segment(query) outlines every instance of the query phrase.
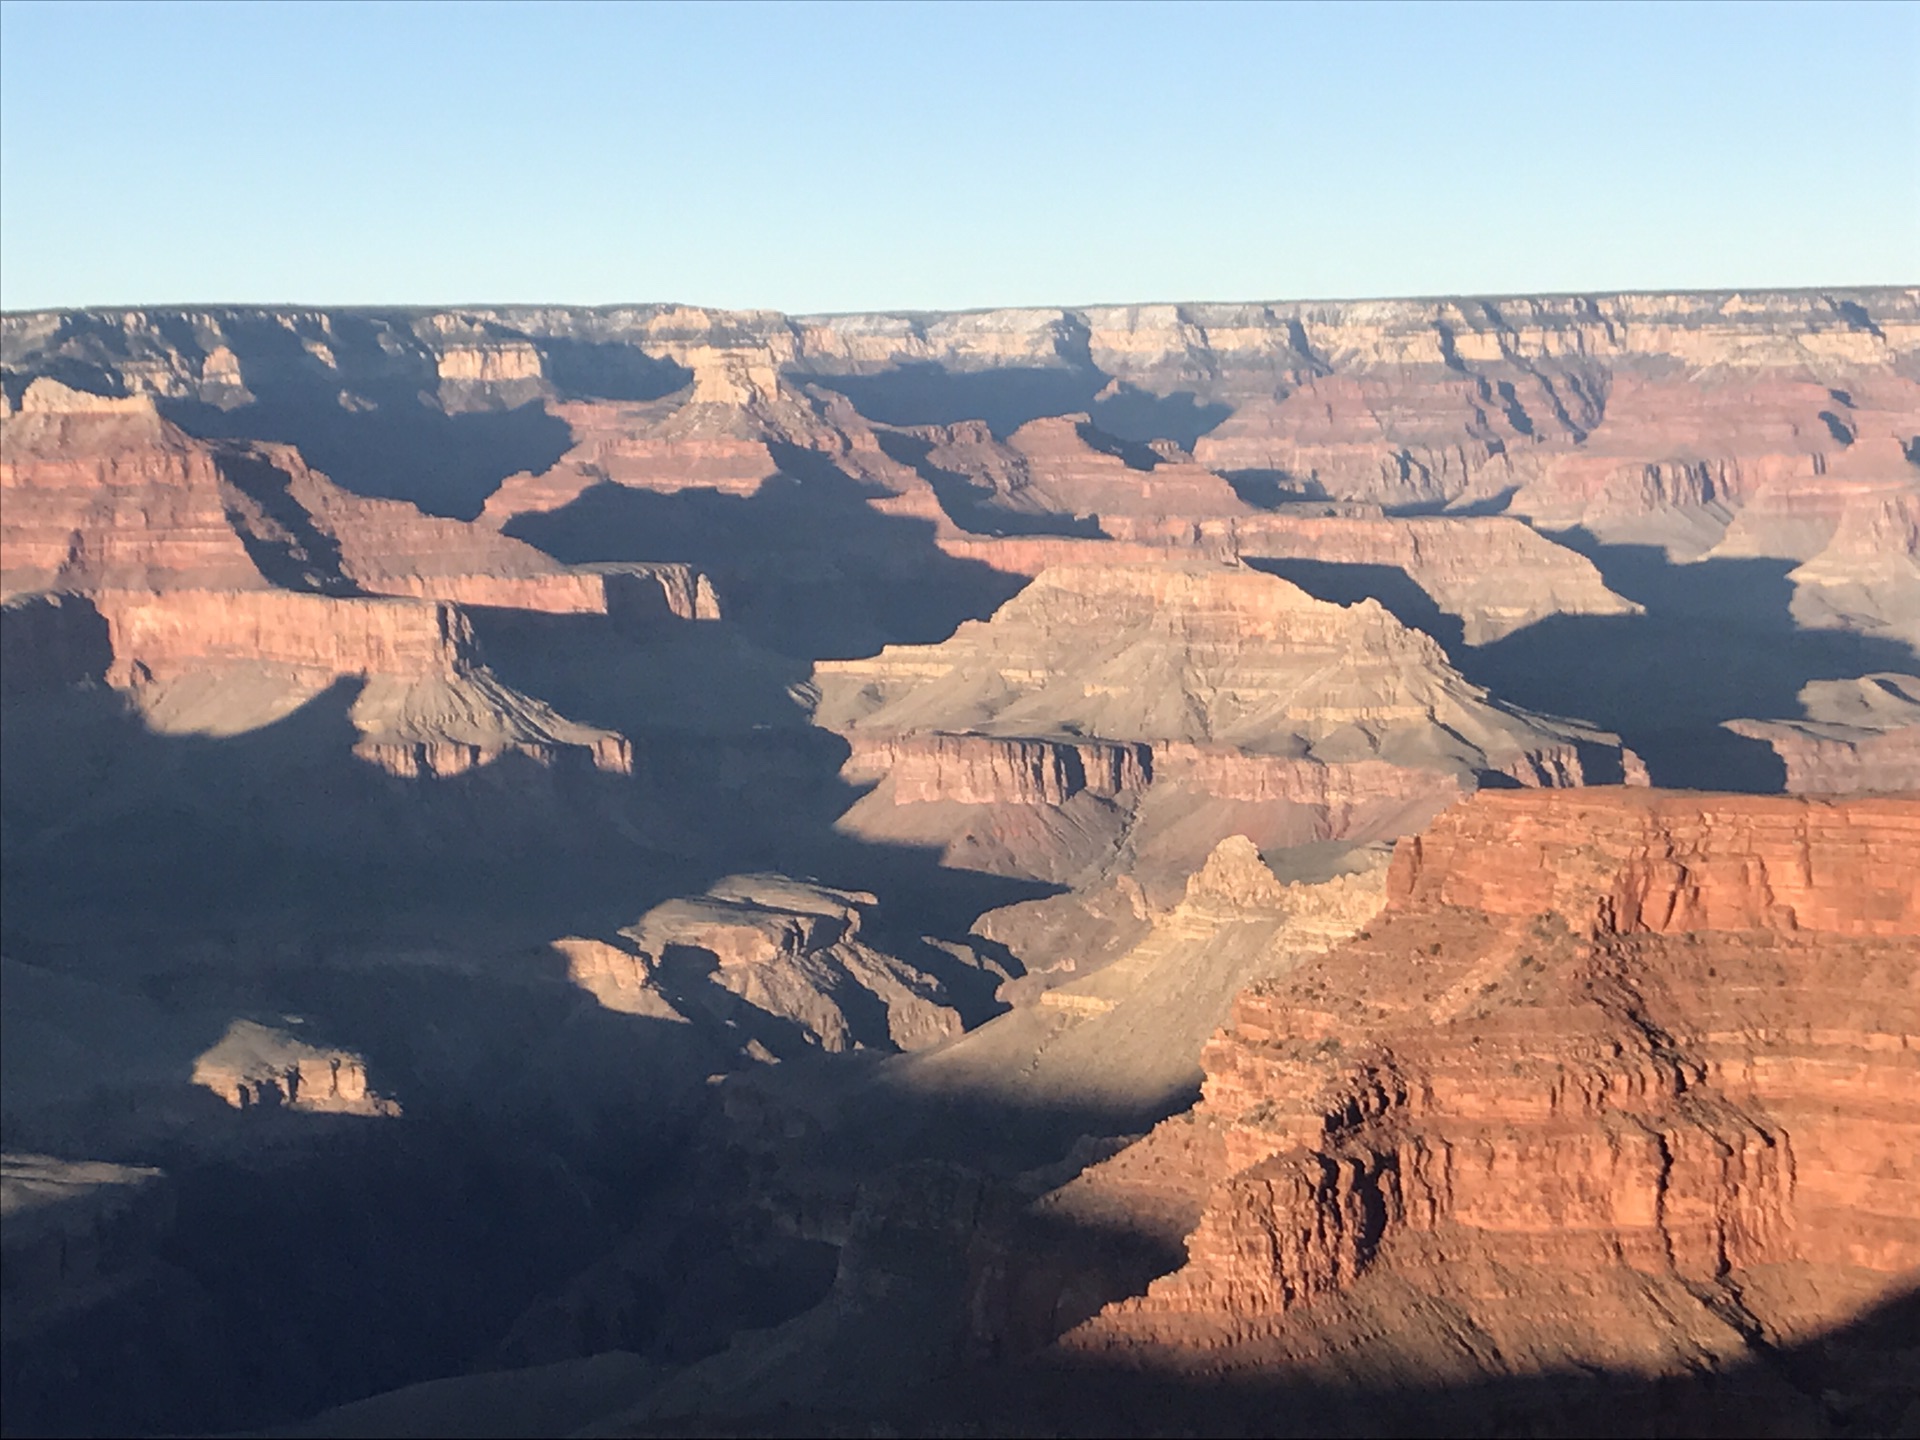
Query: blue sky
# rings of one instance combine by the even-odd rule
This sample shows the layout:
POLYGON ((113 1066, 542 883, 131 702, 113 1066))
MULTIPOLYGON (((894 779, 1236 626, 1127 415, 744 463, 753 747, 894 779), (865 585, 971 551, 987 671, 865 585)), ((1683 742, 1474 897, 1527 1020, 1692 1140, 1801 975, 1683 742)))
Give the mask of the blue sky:
POLYGON ((1920 282, 1920 5, 1182 5, 44 4, 0 4, 0 301, 6 308, 195 302, 425 303, 674 301, 799 312, 1109 302, 1920 282))

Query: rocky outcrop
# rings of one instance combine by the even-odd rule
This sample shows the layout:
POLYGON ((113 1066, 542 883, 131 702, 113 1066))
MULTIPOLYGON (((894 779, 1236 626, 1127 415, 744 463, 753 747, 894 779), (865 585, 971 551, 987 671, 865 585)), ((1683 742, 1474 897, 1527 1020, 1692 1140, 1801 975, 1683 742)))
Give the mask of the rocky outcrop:
POLYGON ((1032 1007, 997 1019, 905 1071, 911 1082, 937 1093, 986 1096, 1003 1105, 1064 1108, 1098 1105, 1129 1123, 1150 1124, 1156 1107, 1200 1081, 1199 1046, 1226 1017, 1234 995, 1249 983, 1286 974, 1307 955, 1318 954, 1363 927, 1384 903, 1384 856, 1360 850, 1349 857, 1343 872, 1309 881, 1281 881, 1248 837, 1236 834, 1221 841, 1189 878, 1177 903, 1153 914, 1146 935, 1111 963, 1071 964, 1005 988, 1032 1007))
POLYGON ((1130 873, 1158 897, 1185 881, 1222 830, 1244 830, 1265 846, 1403 835, 1478 783, 1553 785, 1644 779, 1644 769, 1616 738, 1584 725, 1509 710, 1457 675, 1434 640, 1401 624, 1372 600, 1348 608, 1319 601, 1278 577, 1234 565, 1166 564, 1048 569, 985 623, 969 622, 939 646, 889 647, 871 659, 818 663, 816 722, 848 738, 850 778, 880 780, 842 819, 839 827, 880 843, 940 846, 947 864, 1077 885, 1124 852, 1130 873))
POLYGON ((1805 719, 1776 721, 1740 720, 1727 723, 1729 730, 1770 744, 1786 766, 1786 790, 1797 793, 1920 792, 1920 676, 1884 673, 1853 680, 1811 682, 1800 694, 1805 719))
POLYGON ((928 457, 929 463, 973 480, 982 493, 982 504, 1020 514, 1085 517, 1106 527, 1113 517, 1178 517, 1182 520, 1248 514, 1250 509, 1225 479, 1175 449, 1124 441, 1101 430, 1086 413, 1032 420, 1016 430, 1000 445, 981 427, 949 427, 928 457))
POLYGON ((215 1093, 237 1110, 287 1109, 374 1116, 399 1114, 398 1104, 371 1089, 363 1057, 348 1051, 315 1047, 283 1029, 245 1020, 235 1020, 220 1041, 196 1058, 191 1081, 215 1093))
POLYGON ((1340 1350, 1380 1307, 1444 1306, 1489 1346, 1411 1318, 1389 1338, 1401 1374, 1454 1378, 1626 1359, 1670 1372, 1691 1352, 1723 1367, 1791 1315, 1743 1310, 1743 1284, 1774 1267, 1878 1271, 1883 1292, 1920 1262, 1920 1210, 1911 1159, 1920 1130, 1920 1015, 1908 977, 1920 927, 1920 805, 1910 800, 1813 801, 1614 790, 1479 794, 1397 848, 1384 912, 1353 942, 1246 992, 1206 1050, 1204 1100, 1192 1119, 1143 1145, 1187 1143, 1187 1124, 1218 1134, 1220 1151, 1184 1267, 1066 1337, 1065 1348, 1157 1364, 1306 1364, 1341 1373, 1340 1350))
POLYGON ((575 937, 556 942, 572 980, 611 1010, 732 1031, 728 1048, 762 1063, 792 1058, 811 1050, 838 1052, 854 1049, 913 1050, 946 1040, 964 1028, 959 1011, 939 978, 861 940, 863 913, 875 903, 874 896, 765 874, 722 880, 701 897, 666 901, 622 932, 620 944, 575 937))
POLYGON ((338 598, 284 591, 235 592, 176 590, 158 593, 100 592, 93 599, 107 623, 114 660, 109 676, 117 684, 139 679, 173 679, 208 666, 239 661, 270 664, 321 677, 371 673, 415 677, 445 674, 475 661, 471 626, 453 604, 392 599, 338 598))
POLYGON ((1826 545, 1788 575, 1795 588, 1790 610, 1802 627, 1844 629, 1896 639, 1920 653, 1920 485, 1864 487, 1843 506, 1826 545))
POLYGON ((19 411, 4 418, 4 445, 0 450, 0 586, 8 594, 52 588, 81 589, 107 585, 153 588, 174 585, 227 589, 263 589, 268 584, 229 515, 231 492, 210 448, 191 439, 161 417, 150 397, 116 399, 86 394, 42 376, 28 386, 19 411))
POLYGON ((1344 764, 1375 760, 1458 773, 1505 767, 1563 744, 1606 749, 1610 738, 1577 727, 1548 732, 1545 721, 1504 710, 1456 675, 1433 640, 1400 624, 1374 601, 1347 608, 1315 600, 1285 581, 1244 568, 1167 565, 1062 568, 1045 572, 985 623, 968 623, 940 646, 890 647, 871 660, 821 662, 817 722, 850 735, 887 736, 933 728, 1006 736, 1097 736, 1105 740, 1232 747, 1252 754, 1344 764))
POLYGON ((898 736, 870 736, 856 732, 851 738, 851 753, 841 773, 854 782, 891 778, 895 804, 953 801, 962 804, 1061 804, 1080 792, 1109 797, 1143 789, 1152 779, 1152 750, 1146 745, 921 732, 898 736))
POLYGON ((353 495, 309 467, 297 449, 284 444, 196 440, 165 419, 147 395, 116 399, 79 392, 42 377, 29 385, 20 414, 8 419, 0 485, 8 496, 0 531, 0 580, 9 594, 38 590, 262 590, 270 587, 336 595, 400 595, 543 612, 608 614, 641 626, 657 615, 715 619, 719 605, 710 581, 686 564, 569 567, 497 530, 423 513, 412 504, 353 495))
POLYGON ((281 719, 338 681, 355 682, 348 718, 357 732, 353 753, 391 774, 407 778, 455 776, 513 754, 543 767, 575 762, 626 775, 634 770, 631 743, 615 732, 576 723, 503 683, 480 660, 467 616, 448 602, 311 595, 285 591, 205 592, 177 590, 163 593, 98 592, 91 598, 105 624, 112 659, 105 678, 130 688, 131 702, 150 727, 163 733, 237 734, 281 719))
POLYGON ((1475 645, 1488 643, 1551 615, 1630 615, 1642 608, 1609 590, 1591 561, 1508 518, 1341 516, 1309 517, 1263 515, 1236 522, 1232 529, 1234 548, 1242 558, 1388 568, 1402 573, 1430 598, 1440 612, 1460 619, 1465 643, 1475 645))

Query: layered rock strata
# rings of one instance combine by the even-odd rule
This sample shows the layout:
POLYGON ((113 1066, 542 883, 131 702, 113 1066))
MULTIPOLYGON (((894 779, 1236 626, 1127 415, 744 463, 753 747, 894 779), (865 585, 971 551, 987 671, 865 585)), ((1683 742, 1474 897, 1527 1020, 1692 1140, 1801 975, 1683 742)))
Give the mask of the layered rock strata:
POLYGON ((230 514, 231 491, 211 451, 162 419, 151 398, 139 395, 117 399, 86 394, 43 376, 29 384, 19 411, 4 417, 4 446, 0 446, 0 494, 6 497, 0 527, 0 583, 8 594, 49 588, 82 589, 105 585, 151 588, 175 584, 216 589, 262 589, 268 584, 230 514))
POLYGON ((1324 1382, 1353 1368, 1346 1347, 1386 1309, 1410 1307, 1390 1342, 1399 1375, 1453 1381, 1570 1365, 1622 1366, 1656 1374, 1742 1362, 1749 1341, 1845 1318, 1821 1312, 1822 1296, 1888 1294, 1920 1266, 1920 1062, 1913 959, 1920 946, 1920 803, 1899 799, 1807 800, 1617 791, 1482 792, 1397 848, 1384 912, 1353 942, 1244 993, 1205 1052, 1204 1100, 1194 1115, 1144 1141, 1130 1169, 1150 1168, 1155 1145, 1189 1149, 1193 1125, 1218 1138, 1190 1193, 1205 1196, 1184 1267, 1066 1336, 1064 1350, 1152 1365, 1310 1369, 1324 1382))
MULTIPOLYGON (((296 378, 332 405, 427 385, 449 411, 544 401, 566 420, 579 445, 567 460, 490 515, 556 507, 595 482, 750 493, 783 465, 776 447, 796 443, 849 459, 872 441, 822 422, 795 387, 838 384, 876 420, 918 426, 988 418, 1006 387, 968 388, 971 378, 1016 371, 1052 403, 1015 401, 992 435, 925 432, 934 449, 960 447, 950 473, 980 477, 1015 508, 1038 512, 1200 516, 1245 510, 1217 476, 1249 477, 1280 492, 1400 505, 1502 500, 1545 526, 1632 524, 1654 513, 1700 515, 1722 528, 1741 506, 1756 506, 1750 543, 1805 559, 1802 515, 1829 526, 1847 479, 1912 484, 1905 453, 1920 404, 1913 368, 1920 303, 1912 289, 1879 290, 1544 297, 1336 304, 1153 306, 811 318, 650 305, 585 311, 530 307, 407 315, 281 310, 11 316, 3 329, 10 398, 36 376, 91 374, 116 392, 234 410, 296 378), (1079 433, 1080 415, 1118 446, 1079 433), (1018 500, 1024 468, 1039 490, 1018 500)), ((928 488, 894 478, 888 488, 924 506, 928 488)))
POLYGON ((1460 619, 1465 644, 1490 643, 1551 615, 1615 616, 1638 614, 1643 608, 1610 590, 1591 561, 1506 517, 1436 517, 1332 516, 1297 519, 1282 515, 1265 515, 1238 522, 1233 528, 1234 551, 1246 560, 1307 561, 1317 565, 1361 566, 1401 572, 1426 595, 1441 613, 1460 619))
MULTIPOLYGON (((898 828, 887 808, 927 806, 927 825, 948 825, 929 802, 975 807, 1082 804, 1076 831, 1108 825, 1085 801, 1135 806, 1149 790, 1170 791, 1236 804, 1289 807, 1314 817, 1312 839, 1364 838, 1365 829, 1441 808, 1484 775, 1523 785, 1567 785, 1640 773, 1637 763, 1611 735, 1506 709, 1460 678, 1431 638, 1403 626, 1371 600, 1349 608, 1321 602, 1273 576, 1229 565, 1049 569, 985 623, 968 623, 940 646, 888 648, 872 659, 818 664, 816 721, 849 737, 849 778, 881 781, 845 823, 898 828)), ((1050 844, 1037 820, 1007 816, 998 844, 1050 844)))
POLYGON ((178 590, 159 593, 97 592, 90 601, 104 621, 111 661, 104 678, 129 688, 131 702, 150 727, 163 733, 236 734, 281 720, 338 682, 355 685, 348 716, 358 733, 353 753, 393 774, 407 777, 456 775, 513 754, 545 766, 577 760, 603 771, 632 772, 631 743, 615 732, 578 724, 501 682, 479 659, 467 616, 448 602, 323 596, 284 591, 208 592, 178 590))
POLYGON ((37 590, 259 590, 273 587, 339 595, 397 595, 543 612, 608 614, 634 625, 654 617, 716 618, 720 609, 711 581, 686 564, 565 567, 533 547, 484 527, 423 513, 412 504, 353 495, 307 465, 297 448, 282 444, 197 440, 163 417, 151 396, 102 398, 43 377, 29 384, 19 413, 7 418, 0 484, 7 502, 0 524, 0 585, 8 595, 37 590))
POLYGON ((894 1081, 928 1094, 978 1097, 1004 1106, 1036 1109, 1099 1106, 1144 1126, 1161 1114, 1168 1098, 1199 1084, 1199 1047, 1226 1017, 1234 995, 1251 982, 1285 973, 1305 956, 1326 950, 1367 924, 1384 902, 1385 856, 1363 850, 1348 857, 1343 872, 1310 881, 1281 881, 1249 838, 1237 834, 1219 842, 1186 884, 1177 904, 1151 914, 1144 935, 1116 958, 1102 964, 1088 946, 1078 948, 1050 973, 1034 973, 1001 989, 1020 1006, 939 1051, 900 1065, 894 1081))

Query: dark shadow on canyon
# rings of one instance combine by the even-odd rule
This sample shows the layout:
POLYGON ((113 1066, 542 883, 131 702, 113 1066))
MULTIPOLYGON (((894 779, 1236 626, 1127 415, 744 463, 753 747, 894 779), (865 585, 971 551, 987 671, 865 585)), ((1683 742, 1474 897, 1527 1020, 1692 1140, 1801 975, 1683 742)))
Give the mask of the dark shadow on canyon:
POLYGON ((1878 671, 1912 671, 1917 657, 1903 643, 1841 631, 1801 629, 1790 616, 1792 560, 1725 558, 1674 565, 1657 546, 1600 545, 1580 531, 1554 537, 1592 559, 1611 590, 1645 607, 1639 616, 1554 615, 1483 646, 1465 645, 1459 618, 1446 614, 1397 567, 1249 558, 1248 563, 1292 581, 1317 597, 1345 604, 1373 597, 1405 623, 1433 635, 1465 676, 1508 702, 1539 712, 1583 718, 1615 732, 1644 759, 1655 786, 1777 794, 1784 786, 1785 766, 1768 744, 1721 729, 1727 720, 1800 718, 1799 690, 1812 680, 1851 678, 1878 671))
POLYGON ((1088 411, 1108 378, 1090 367, 1001 367, 978 371, 955 371, 933 362, 919 362, 869 376, 821 375, 809 377, 813 384, 843 393, 865 418, 896 426, 951 425, 968 421, 983 421, 998 440, 1034 419, 1088 411))
POLYGON ((747 498, 696 488, 668 494, 605 483, 590 488, 560 510, 517 516, 505 529, 566 563, 675 560, 691 563, 714 578, 727 614, 743 633, 772 650, 807 660, 871 655, 887 643, 932 643, 948 637, 962 620, 985 618, 1027 582, 978 562, 948 557, 935 546, 930 522, 881 514, 867 503, 874 496, 820 453, 791 446, 773 446, 781 471, 747 498))
MULTIPOLYGON (((326 338, 334 363, 329 366, 292 330, 263 316, 236 313, 222 318, 234 339, 245 342, 251 402, 227 408, 197 401, 161 401, 162 413, 188 433, 206 439, 268 440, 296 445, 308 463, 350 492, 367 497, 410 501, 429 514, 471 520, 507 475, 547 470, 572 444, 571 428, 540 402, 538 381, 528 382, 514 405, 461 410, 458 385, 444 386, 429 353, 421 346, 383 346, 379 312, 336 312, 326 338)), ((679 370, 628 366, 614 375, 614 389, 657 393, 679 370)), ((512 387, 495 385, 492 389, 512 399, 512 387)))
POLYGON ((549 335, 535 341, 544 356, 546 375, 563 400, 574 399, 642 403, 664 398, 691 384, 693 372, 669 359, 652 357, 633 344, 618 342, 594 342, 549 335))
MULTIPOLYGON (((1339 1384, 1274 1374, 1178 1374, 1116 1357, 976 1370, 928 1389, 885 1416, 902 1433, 1024 1433, 1066 1436, 1285 1436, 1426 1434, 1468 1436, 1799 1436, 1892 1436, 1908 1434, 1920 1415, 1920 1293, 1907 1285, 1848 1322, 1814 1338, 1785 1347, 1755 1346, 1746 1359, 1723 1368, 1656 1377, 1593 1366, 1451 1385, 1387 1379, 1339 1384)), ((758 1416, 734 1432, 753 1435, 800 1434, 775 1416, 758 1416)), ((814 1422, 831 1424, 841 1417, 820 1416, 814 1422)))
POLYGON ((943 468, 931 461, 932 443, 919 437, 898 432, 876 431, 879 448, 891 459, 908 466, 930 485, 946 514, 960 528, 970 533, 995 536, 1050 535, 1084 538, 1104 538, 1096 517, 1074 517, 1051 513, 1019 511, 997 503, 998 492, 975 483, 970 477, 943 468))
POLYGON ((1008 366, 978 371, 956 371, 933 362, 910 363, 873 375, 809 375, 810 383, 844 394, 865 418, 896 426, 944 426, 970 421, 984 422, 997 440, 1037 419, 1083 412, 1110 435, 1135 443, 1167 438, 1187 450, 1232 413, 1229 405, 1201 401, 1189 390, 1162 396, 1119 382, 1083 361, 1063 367, 1008 366))
MULTIPOLYGON (((736 1333, 780 1324, 829 1301, 837 1329, 791 1363, 840 1387, 824 1408, 755 1408, 751 1389, 668 1433, 804 1434, 884 1425, 899 1433, 1308 1433, 1442 1427, 1463 1433, 1576 1432, 1603 1414, 1620 1434, 1731 1414, 1730 1434, 1799 1396, 1879 1423, 1884 1397, 1853 1398, 1862 1352, 1894 1364, 1910 1310, 1866 1319, 1858 1345, 1770 1359, 1759 1409, 1723 1409, 1741 1382, 1553 1376, 1451 1390, 1202 1384, 1097 1366, 1037 1369, 1028 1360, 1064 1329, 1180 1263, 1165 1237, 1026 1213, 1025 1199, 1091 1160, 1083 1138, 1133 1135, 1192 1100, 1185 1091, 1128 1106, 1024 1099, 1014 1090, 957 1096, 898 1081, 870 1056, 799 1056, 780 1066, 746 1067, 713 1027, 610 1012, 570 985, 546 938, 609 933, 651 902, 740 867, 801 868, 878 891, 918 928, 956 878, 917 854, 820 836, 848 794, 810 758, 798 792, 726 785, 739 756, 695 734, 669 764, 628 777, 497 764, 447 781, 395 780, 345 755, 357 682, 341 682, 273 726, 226 739, 152 736, 85 672, 102 657, 82 641, 71 672, 9 685, 5 720, 7 953, 29 965, 132 990, 184 1023, 155 1034, 195 1111, 158 1136, 90 1115, 75 1139, 8 1120, 8 1145, 161 1166, 175 1178, 177 1215, 106 1302, 9 1335, 0 1371, 9 1434, 183 1433, 272 1425, 413 1381, 624 1349, 672 1366, 719 1353, 736 1333), (225 1016, 295 1014, 315 1039, 364 1053, 374 1082, 406 1107, 390 1120, 231 1110, 184 1078, 225 1016)), ((986 882, 948 918, 1035 891, 986 882)), ((695 954, 677 985, 704 984, 695 954)))
POLYGON ((1316 480, 1297 476, 1285 470, 1260 468, 1223 471, 1222 474, 1242 502, 1259 509, 1275 510, 1304 501, 1327 499, 1325 488, 1316 480))
MULTIPOLYGON (((715 1180, 691 1158, 718 1120, 709 1076, 745 1065, 724 1006, 689 1005, 691 1025, 612 1012, 572 985, 548 941, 563 935, 610 936, 653 904, 741 870, 778 870, 880 894, 867 937, 936 973, 955 962, 918 937, 962 933, 978 913, 1055 887, 941 869, 934 853, 861 843, 831 829, 856 792, 837 779, 845 743, 799 723, 742 717, 720 734, 626 709, 617 674, 563 697, 630 732, 637 760, 631 776, 510 756, 449 779, 397 779, 351 755, 359 680, 338 681, 277 722, 231 737, 155 735, 101 679, 105 638, 70 616, 66 663, 5 670, 3 942, 8 958, 70 993, 118 997, 148 1015, 141 1065, 176 1077, 134 1100, 89 1071, 73 1074, 73 1104, 7 1110, 8 1148, 163 1167, 173 1178, 178 1216, 154 1249, 118 1278, 118 1298, 7 1338, 3 1385, 8 1433, 182 1433, 260 1425, 489 1360, 529 1306, 650 1223, 668 1238, 615 1318, 586 1321, 577 1343, 598 1349, 611 1337, 684 1362, 814 1302, 833 1275, 821 1242, 777 1234, 765 1214, 715 1204, 734 1171, 715 1180), (189 1081, 195 1061, 238 1018, 296 1026, 298 1038, 363 1054, 373 1085, 404 1106, 397 1119, 233 1109, 189 1081)), ((726 626, 670 621, 667 644, 628 635, 637 667, 682 667, 665 685, 774 684, 795 662, 729 681, 726 626)), ((521 617, 518 641, 493 626, 503 673, 535 683, 534 652, 605 642, 571 617, 521 617)), ((9 1046, 45 1023, 79 1038, 81 1056, 119 1044, 70 1007, 50 1016, 9 1004, 9 1046)), ((8 607, 8 653, 34 650, 13 631, 50 607, 8 607)), ((691 972, 673 980, 691 996, 711 982, 691 972)), ((796 1069, 823 1063, 782 1043, 796 1069)), ((990 991, 963 1004, 976 1023, 990 991)))

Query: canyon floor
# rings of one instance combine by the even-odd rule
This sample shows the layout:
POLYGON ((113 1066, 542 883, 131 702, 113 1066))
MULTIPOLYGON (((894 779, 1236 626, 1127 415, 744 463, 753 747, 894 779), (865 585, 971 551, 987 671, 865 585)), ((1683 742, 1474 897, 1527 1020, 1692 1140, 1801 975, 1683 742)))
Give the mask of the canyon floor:
POLYGON ((4 1143, 0 1425, 10 1434, 1913 1434, 1920 1416, 1920 291, 1886 289, 794 317, 676 307, 51 312, 0 316, 0 1127, 4 1143))

